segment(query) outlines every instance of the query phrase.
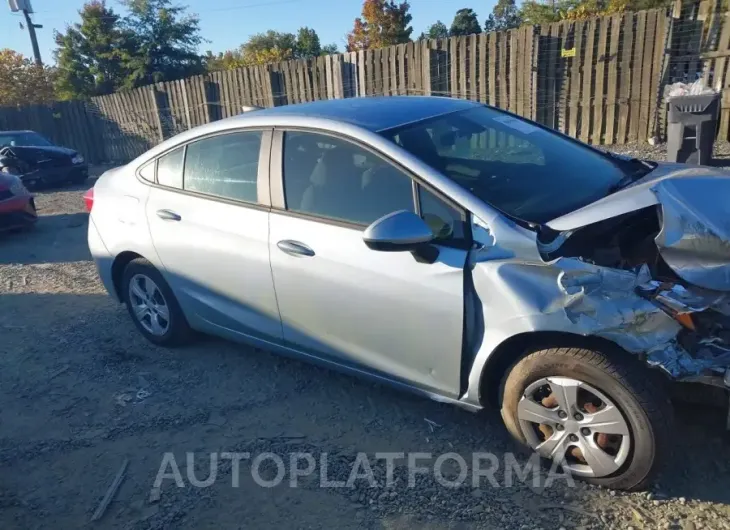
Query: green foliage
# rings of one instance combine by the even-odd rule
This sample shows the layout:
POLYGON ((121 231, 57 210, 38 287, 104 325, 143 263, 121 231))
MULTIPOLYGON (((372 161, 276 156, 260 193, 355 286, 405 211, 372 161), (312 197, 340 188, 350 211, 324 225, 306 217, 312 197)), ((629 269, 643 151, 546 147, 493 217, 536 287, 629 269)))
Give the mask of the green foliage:
POLYGON ((58 97, 65 99, 81 98, 110 93, 119 89, 132 88, 154 82, 178 79, 203 72, 203 59, 196 51, 202 40, 197 16, 186 14, 186 8, 172 4, 170 0, 124 0, 123 4, 129 13, 125 18, 117 14, 102 0, 93 0, 86 3, 79 12, 81 21, 68 27, 64 33, 55 33, 56 48, 55 54, 58 65, 57 87, 58 97))
POLYGON ((481 33, 481 27, 478 21, 477 16, 473 9, 464 8, 458 10, 453 21, 449 32, 450 36, 463 36, 477 33, 481 33))
POLYGON ((185 14, 186 8, 172 4, 170 0, 122 0, 129 13, 123 22, 123 26, 134 35, 135 52, 130 58, 128 65, 131 72, 124 85, 131 87, 150 83, 177 79, 201 73, 203 69, 202 59, 197 52, 197 48, 203 41, 200 32, 198 15, 185 14))
POLYGON ((353 51, 380 48, 397 44, 409 42, 413 30, 410 24, 412 17, 409 11, 410 5, 407 0, 397 3, 393 0, 365 0, 363 4, 362 16, 355 19, 353 29, 347 36, 347 51, 353 51))
POLYGON ((316 31, 307 27, 303 27, 299 29, 296 40, 296 56, 303 58, 308 58, 320 56, 322 50, 319 37, 316 32, 316 31))
POLYGON ((431 39, 441 39, 449 37, 449 31, 446 25, 442 21, 438 21, 426 28, 426 31, 421 33, 418 40, 431 39))
POLYGON ((134 36, 127 30, 121 27, 121 18, 102 1, 93 1, 85 4, 79 12, 81 22, 68 26, 64 33, 56 32, 54 37, 57 47, 55 54, 57 65, 56 87, 59 98, 69 99, 93 96, 112 92, 124 86, 130 73, 128 64, 135 51, 134 36))
POLYGON ((650 9, 666 7, 672 4, 672 0, 556 0, 548 3, 538 0, 527 0, 522 4, 520 12, 524 24, 544 24, 566 20, 580 20, 592 17, 650 9))
POLYGON ((10 106, 47 103, 55 99, 53 83, 54 71, 50 68, 38 65, 30 59, 25 57, 21 54, 9 49, 0 49, 0 106, 10 106))
POLYGON ((338 53, 336 44, 332 44, 322 47, 316 31, 307 27, 301 27, 297 34, 277 32, 273 30, 253 35, 248 41, 235 50, 230 50, 216 55, 209 51, 204 59, 208 71, 231 69, 247 66, 260 65, 292 59, 312 58, 317 56, 338 53))
POLYGON ((501 31, 517 28, 523 23, 523 17, 519 9, 517 8, 515 0, 498 0, 492 12, 485 22, 484 29, 485 32, 501 31))

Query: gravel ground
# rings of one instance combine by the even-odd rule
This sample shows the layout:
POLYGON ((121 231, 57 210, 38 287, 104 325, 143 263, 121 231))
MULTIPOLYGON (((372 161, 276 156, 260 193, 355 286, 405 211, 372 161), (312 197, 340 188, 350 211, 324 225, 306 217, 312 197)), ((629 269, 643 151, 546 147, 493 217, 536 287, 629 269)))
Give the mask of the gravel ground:
MULTIPOLYGON (((150 345, 135 330, 124 309, 107 297, 98 281, 86 245, 86 219, 81 202, 82 187, 38 192, 41 220, 34 231, 0 237, 0 447, 0 528, 77 528, 87 524, 125 458, 130 460, 124 480, 101 520, 92 524, 99 528, 400 528, 449 529, 484 528, 546 529, 573 528, 699 528, 730 529, 730 444, 722 429, 724 411, 693 407, 680 410, 674 455, 651 492, 624 494, 558 480, 552 485, 516 480, 509 486, 502 465, 494 477, 500 488, 483 481, 479 489, 467 482, 460 488, 440 487, 431 475, 418 475, 415 487, 408 487, 404 462, 396 462, 393 487, 384 487, 385 461, 369 458, 378 486, 359 479, 352 488, 319 488, 321 468, 289 488, 289 475, 278 487, 262 488, 252 478, 250 461, 241 462, 239 487, 231 487, 234 474, 230 460, 216 463, 217 479, 208 487, 191 487, 190 472, 202 480, 209 474, 210 452, 271 452, 286 457, 293 451, 327 456, 329 480, 347 480, 359 452, 458 453, 470 462, 474 452, 492 452, 502 464, 507 453, 515 449, 494 412, 475 415, 264 352, 209 338, 175 352, 150 345), (172 452, 184 480, 181 488, 168 478, 157 491, 153 486, 165 452, 172 452)), ((639 156, 663 157, 663 148, 624 146, 618 150, 639 156)), ((456 470, 444 464, 444 475, 451 478, 456 470)), ((721 146, 719 153, 730 153, 730 146, 721 146)))

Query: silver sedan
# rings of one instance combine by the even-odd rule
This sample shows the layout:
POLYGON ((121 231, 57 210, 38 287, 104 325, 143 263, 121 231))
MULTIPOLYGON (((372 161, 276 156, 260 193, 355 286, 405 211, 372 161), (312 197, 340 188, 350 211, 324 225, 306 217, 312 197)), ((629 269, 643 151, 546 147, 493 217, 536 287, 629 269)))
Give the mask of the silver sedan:
POLYGON ((507 429, 519 441, 584 480, 620 490, 646 486, 672 436, 666 385, 671 381, 701 381, 725 388, 730 384, 728 351, 730 264, 727 224, 730 204, 712 198, 729 195, 730 178, 704 168, 691 169, 613 156, 509 113, 469 101, 442 98, 394 97, 326 101, 253 111, 187 131, 164 142, 124 166, 105 172, 85 197, 90 212, 89 245, 107 291, 126 306, 137 329, 155 345, 184 345, 199 331, 262 347, 390 384, 475 411, 490 405, 500 406, 507 429))

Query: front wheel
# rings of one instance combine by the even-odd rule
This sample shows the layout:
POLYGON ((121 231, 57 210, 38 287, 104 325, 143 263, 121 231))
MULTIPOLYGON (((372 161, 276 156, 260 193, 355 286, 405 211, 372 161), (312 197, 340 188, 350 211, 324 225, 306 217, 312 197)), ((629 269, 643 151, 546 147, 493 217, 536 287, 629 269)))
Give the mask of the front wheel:
POLYGON ((616 355, 610 357, 601 352, 575 348, 553 348, 532 353, 521 359, 508 374, 502 389, 502 416, 509 431, 516 439, 547 459, 560 462, 563 468, 577 478, 613 489, 634 490, 645 487, 656 470, 670 440, 672 411, 667 396, 651 372, 637 360, 616 355))

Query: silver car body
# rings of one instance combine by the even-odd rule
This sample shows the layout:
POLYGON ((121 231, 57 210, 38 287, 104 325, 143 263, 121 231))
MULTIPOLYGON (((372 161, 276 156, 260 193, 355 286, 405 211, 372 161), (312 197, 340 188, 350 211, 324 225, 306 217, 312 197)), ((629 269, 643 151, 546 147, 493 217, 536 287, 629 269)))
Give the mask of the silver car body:
MULTIPOLYGON (((89 227, 89 245, 105 287, 121 301, 117 281, 121 267, 134 256, 144 256, 160 270, 175 293, 192 328, 381 380, 474 410, 484 407, 492 370, 504 369, 526 345, 541 345, 574 340, 591 340, 618 345, 627 355, 639 355, 677 379, 703 379, 719 386, 730 362, 716 352, 710 357, 686 350, 675 341, 682 326, 656 300, 636 294, 652 282, 645 269, 624 270, 601 267, 579 258, 544 259, 535 231, 523 227, 382 135, 383 106, 400 105, 425 119, 432 105, 434 115, 470 108, 477 103, 441 98, 369 98, 284 107, 252 112, 199 127, 169 139, 124 166, 107 172, 97 181, 89 227), (314 131, 349 139, 379 153, 470 213, 473 244, 470 249, 444 248, 434 264, 416 262, 408 252, 377 252, 363 244, 363 231, 286 214, 283 194, 281 129, 314 131), (258 176, 258 206, 252 207, 167 189, 142 180, 136 172, 148 161, 200 137, 243 129, 264 130, 258 176), (280 242, 302 242, 317 252, 310 258, 281 251, 280 242), (155 214, 162 209, 178 212, 184 221, 170 224, 155 214)), ((583 225, 655 204, 665 207, 665 221, 688 214, 676 192, 677 168, 659 167, 648 179, 547 224, 566 238, 583 225)), ((696 241, 699 222, 664 228, 661 246, 680 276, 705 288, 691 293, 675 287, 665 288, 661 299, 719 307, 726 303, 728 255, 720 257, 710 279, 702 282, 704 267, 680 252, 687 241, 696 241)), ((730 177, 724 176, 714 184, 727 189, 730 177)), ((727 233, 714 234, 727 245, 727 233)))

